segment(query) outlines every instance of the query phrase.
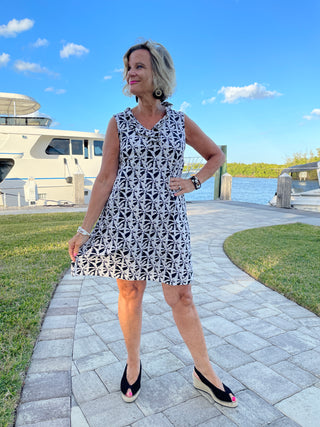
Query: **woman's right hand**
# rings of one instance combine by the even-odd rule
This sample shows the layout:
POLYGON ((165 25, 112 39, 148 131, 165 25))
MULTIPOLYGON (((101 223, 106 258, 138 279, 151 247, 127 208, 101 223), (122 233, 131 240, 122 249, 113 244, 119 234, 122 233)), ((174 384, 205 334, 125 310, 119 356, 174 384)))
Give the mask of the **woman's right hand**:
POLYGON ((86 243, 86 242, 89 238, 89 236, 83 235, 79 233, 75 234, 72 239, 70 239, 68 243, 69 247, 69 254, 72 261, 74 262, 79 250, 82 245, 86 243))

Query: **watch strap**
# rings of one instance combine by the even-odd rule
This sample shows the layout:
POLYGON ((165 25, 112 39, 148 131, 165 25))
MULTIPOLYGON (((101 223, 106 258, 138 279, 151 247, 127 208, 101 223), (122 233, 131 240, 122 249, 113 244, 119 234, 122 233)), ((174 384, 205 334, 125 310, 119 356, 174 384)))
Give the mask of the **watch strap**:
POLYGON ((190 179, 192 182, 195 188, 195 190, 197 190, 201 188, 201 183, 199 179, 195 176, 191 176, 190 179))

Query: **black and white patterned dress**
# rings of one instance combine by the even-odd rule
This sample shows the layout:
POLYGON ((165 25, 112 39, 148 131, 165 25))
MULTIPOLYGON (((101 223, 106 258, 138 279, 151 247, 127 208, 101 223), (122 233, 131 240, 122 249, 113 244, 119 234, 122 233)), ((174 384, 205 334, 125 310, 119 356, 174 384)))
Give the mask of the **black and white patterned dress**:
POLYGON ((150 131, 139 123, 129 108, 123 112, 115 115, 120 143, 119 167, 112 191, 88 241, 81 248, 72 269, 73 275, 91 275, 111 277, 127 280, 151 280, 172 285, 186 285, 192 282, 190 235, 184 196, 174 196, 174 192, 169 187, 170 177, 180 177, 182 173, 185 143, 184 114, 166 107, 166 114, 150 131))

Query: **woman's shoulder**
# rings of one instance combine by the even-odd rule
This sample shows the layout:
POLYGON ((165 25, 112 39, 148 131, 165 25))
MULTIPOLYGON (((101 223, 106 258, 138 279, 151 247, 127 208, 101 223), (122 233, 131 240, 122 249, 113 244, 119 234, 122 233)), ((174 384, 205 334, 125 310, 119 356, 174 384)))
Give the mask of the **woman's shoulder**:
POLYGON ((177 122, 178 121, 180 122, 184 125, 185 116, 184 112, 179 110, 174 110, 176 109, 172 108, 172 104, 170 104, 166 106, 167 114, 168 118, 177 122))
POLYGON ((121 118, 130 117, 131 110, 129 107, 127 108, 123 111, 117 113, 112 116, 117 119, 117 118, 121 118))
POLYGON ((114 114, 113 117, 115 120, 118 126, 118 128, 126 128, 132 122, 133 116, 130 108, 129 107, 124 110, 124 111, 114 114))

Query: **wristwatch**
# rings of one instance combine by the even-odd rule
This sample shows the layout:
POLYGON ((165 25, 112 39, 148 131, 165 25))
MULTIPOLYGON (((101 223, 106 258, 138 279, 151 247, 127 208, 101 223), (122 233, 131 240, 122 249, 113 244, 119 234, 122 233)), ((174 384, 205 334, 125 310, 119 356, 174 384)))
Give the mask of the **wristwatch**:
POLYGON ((195 190, 197 190, 201 188, 201 183, 199 179, 195 176, 191 176, 190 179, 192 182, 195 188, 195 190))

